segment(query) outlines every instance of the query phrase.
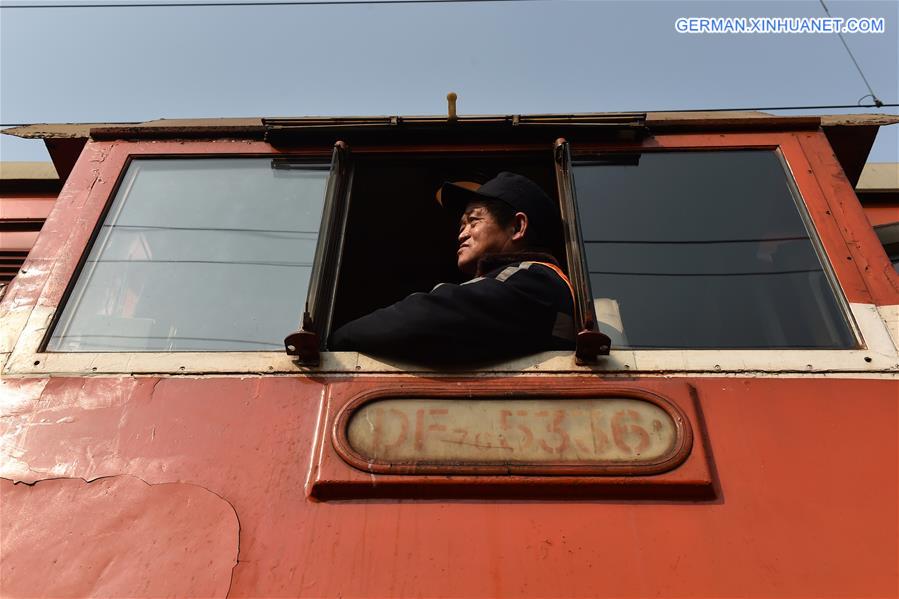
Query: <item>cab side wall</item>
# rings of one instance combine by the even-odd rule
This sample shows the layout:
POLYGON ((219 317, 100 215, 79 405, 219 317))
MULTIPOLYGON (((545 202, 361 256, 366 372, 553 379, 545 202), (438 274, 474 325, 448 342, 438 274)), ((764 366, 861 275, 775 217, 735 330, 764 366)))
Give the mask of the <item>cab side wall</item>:
MULTIPOLYGON (((343 385, 361 390, 398 388, 424 378, 452 387, 461 381, 438 374, 383 376, 286 372, 273 376, 166 372, 146 375, 73 376, 68 372, 42 370, 37 346, 61 301, 130 154, 144 152, 158 155, 278 153, 265 143, 229 140, 213 142, 89 142, 26 264, 1 305, 0 354, 20 353, 30 371, 5 372, 0 387, 3 417, 0 421, 0 477, 38 486, 53 478, 135 477, 150 485, 189 484, 209 491, 231 504, 239 522, 239 544, 233 547, 234 568, 228 592, 236 596, 455 597, 817 596, 878 597, 897 595, 897 517, 899 385, 895 372, 880 369, 842 376, 823 370, 785 376, 726 371, 679 378, 695 387, 717 490, 713 500, 466 501, 370 500, 315 502, 305 496, 318 439, 330 433, 318 427, 328 397, 343 385)), ((886 307, 899 306, 899 282, 821 131, 790 133, 681 134, 660 136, 647 141, 647 149, 780 147, 792 171, 848 302, 886 307)), ((47 572, 48 590, 59 564, 86 563, 107 537, 98 529, 80 543, 37 546, 1 521, 4 552, 16 556, 15 565, 47 572)), ((559 384, 684 375, 680 373, 635 374, 623 371, 559 375, 519 374, 551 395, 559 384)), ((114 575, 128 578, 136 596, 144 586, 143 569, 83 570, 84 581, 114 575)), ((95 498, 90 482, 68 504, 47 504, 47 520, 95 498)), ((123 505, 117 551, 130 549, 128 505, 123 505)), ((161 554, 183 551, 184 543, 174 535, 157 549, 161 554)), ((127 354, 113 357, 123 373, 144 356, 127 354)), ((10 560, 0 561, 0 580, 11 580, 10 560)), ((85 371, 110 356, 85 355, 85 371)), ((460 380, 497 378, 489 373, 470 373, 460 380)), ((4 491, 24 494, 29 487, 21 483, 4 491)), ((0 583, 0 594, 11 594, 9 583, 0 583)))
MULTIPOLYGON (((30 482, 59 477, 97 478, 131 475, 151 484, 188 483, 211 491, 231 503, 240 523, 240 544, 230 592, 237 596, 335 596, 378 597, 437 596, 613 597, 632 596, 894 596, 897 578, 897 411, 896 380, 766 379, 742 378, 692 379, 702 410, 717 481, 717 497, 709 501, 451 501, 377 500, 313 502, 304 495, 316 435, 319 412, 330 391, 327 385, 301 377, 193 378, 102 378, 5 379, 3 396, 16 407, 0 426, 5 447, 15 447, 14 458, 4 460, 2 477, 30 482)), ((36 547, 7 535, 5 549, 28 555, 32 567, 54 571, 53 560, 87 559, 67 553, 72 546, 36 547)), ((335 381, 330 385, 379 388, 401 386, 408 377, 335 381)), ((555 384, 580 380, 544 376, 539 382, 550 395, 555 384)), ((124 573, 138 590, 142 574, 136 570, 124 573)), ((175 538, 159 552, 178 550, 175 538)), ((130 549, 125 535, 120 551, 130 549)))

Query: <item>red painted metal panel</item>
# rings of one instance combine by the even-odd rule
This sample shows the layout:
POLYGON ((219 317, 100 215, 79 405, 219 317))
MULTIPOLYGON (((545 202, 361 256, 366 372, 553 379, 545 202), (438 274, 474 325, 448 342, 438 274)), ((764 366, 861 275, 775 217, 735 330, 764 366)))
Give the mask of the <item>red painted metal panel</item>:
POLYGON ((0 195, 0 220, 27 219, 46 219, 50 212, 56 200, 56 194, 30 194, 19 193, 0 195))
MULTIPOLYGON (((581 381, 575 386, 566 386, 560 381, 510 379, 488 381, 441 381, 427 384, 375 387, 363 380, 330 385, 315 438, 318 442, 308 494, 321 499, 392 497, 429 498, 433 497, 518 498, 532 497, 555 498, 598 498, 711 499, 715 493, 695 391, 681 381, 655 381, 623 382, 581 381), (346 441, 340 417, 347 407, 355 408, 354 402, 387 397, 437 397, 450 399, 489 398, 496 400, 534 398, 542 399, 624 397, 642 398, 670 405, 684 434, 683 451, 675 462, 676 467, 666 466, 648 473, 646 468, 618 465, 614 472, 604 476, 586 476, 582 467, 506 466, 502 476, 471 476, 478 468, 470 468, 463 474, 451 467, 438 468, 426 475, 411 477, 401 472, 412 468, 395 467, 392 472, 371 476, 372 468, 359 467, 347 458, 346 441), (522 470, 531 470, 524 477, 522 470)), ((537 445, 557 442, 557 435, 550 433, 545 422, 527 433, 537 445)), ((428 433, 423 418, 421 423, 410 423, 409 435, 421 438, 428 433)), ((479 469, 496 472, 496 466, 479 469)))
POLYGON ((28 250, 32 249, 38 239, 39 231, 0 231, 0 251, 19 250, 28 250))
POLYGON ((899 222, 899 203, 885 203, 883 204, 871 204, 863 206, 864 212, 872 226, 899 222))
POLYGON ((151 485, 131 476, 114 476, 90 482, 79 479, 59 479, 45 480, 31 486, 0 480, 3 515, 0 525, 3 541, 3 559, 0 563, 0 593, 5 597, 163 597, 226 597, 238 551, 238 522, 232 507, 220 497, 198 486, 181 483, 151 485))
MULTIPOLYGON (((0 383, 0 476, 32 482, 59 477, 135 476, 150 484, 182 482, 206 488, 231 503, 240 521, 240 553, 231 590, 233 596, 457 597, 812 596, 897 596, 899 469, 897 380, 742 378, 679 379, 697 389, 711 473, 720 486, 712 501, 650 500, 533 501, 470 499, 466 501, 374 500, 319 502, 305 498, 326 397, 339 382, 296 375, 273 377, 102 377, 4 378, 0 383)), ((872 252, 877 239, 821 134, 766 134, 662 135, 646 143, 654 149, 781 146, 850 302, 899 303, 872 252)), ((265 142, 90 142, 62 192, 26 265, 8 293, 3 305, 57 305, 130 153, 181 154, 274 153, 265 142)), ((398 376, 353 381, 358 390, 399 388, 408 384, 452 384, 444 379, 398 376)), ((513 384, 541 388, 583 384, 585 377, 516 376, 513 384)), ((140 569, 128 568, 121 574, 137 596, 147 578, 140 569)), ((54 503, 45 517, 62 518, 62 504, 54 503)), ((84 582, 95 576, 85 569, 84 582)))
POLYGON ((810 191, 817 185, 817 192, 823 197, 827 215, 838 225, 839 240, 830 227, 821 233, 826 245, 834 249, 828 252, 850 302, 873 303, 879 305, 899 305, 899 276, 883 251, 850 183, 843 172, 823 132, 810 133, 797 133, 796 137, 808 160, 809 167, 806 173, 796 172, 797 180, 803 180, 810 191))
MULTIPOLYGON (((715 501, 434 501, 396 500, 317 502, 306 499, 303 490, 311 463, 319 408, 327 385, 304 377, 198 378, 99 378, 7 379, 3 384, 6 417, 0 425, 2 447, 15 447, 15 459, 2 461, 3 477, 33 480, 63 476, 92 478, 126 473, 152 484, 178 482, 206 487, 232 504, 240 520, 240 554, 231 591, 232 596, 459 597, 529 597, 744 596, 748 597, 895 596, 897 581, 897 475, 899 468, 896 434, 899 382, 892 380, 777 379, 724 378, 684 380, 697 388, 720 490, 715 501)), ((394 377, 357 383, 372 388, 401 387, 416 377, 394 377)), ((542 386, 577 383, 577 378, 532 377, 527 383, 542 386)), ((146 580, 137 569, 121 573, 136 588, 146 580)))

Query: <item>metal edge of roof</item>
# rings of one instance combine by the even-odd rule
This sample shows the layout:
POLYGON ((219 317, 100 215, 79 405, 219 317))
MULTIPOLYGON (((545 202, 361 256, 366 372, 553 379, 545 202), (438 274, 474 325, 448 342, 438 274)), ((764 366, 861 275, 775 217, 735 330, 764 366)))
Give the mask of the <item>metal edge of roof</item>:
POLYGON ((846 126, 887 126, 899 123, 899 115, 883 114, 859 114, 855 115, 821 115, 821 123, 823 127, 846 126))
MULTIPOLYGON (((143 122, 125 123, 96 123, 34 124, 2 129, 3 134, 29 139, 89 138, 92 131, 146 136, 154 132, 168 136, 180 134, 192 136, 207 135, 218 137, 223 135, 258 137, 266 131, 266 123, 282 123, 295 126, 330 125, 351 126, 356 123, 383 123, 400 122, 412 125, 423 122, 433 123, 448 119, 444 115, 423 116, 360 116, 328 117, 324 116, 180 119, 161 119, 143 122)), ((707 127, 712 126, 786 126, 790 124, 806 127, 819 122, 822 127, 851 126, 885 126, 899 123, 899 115, 873 114, 807 116, 784 116, 752 111, 715 112, 645 112, 647 126, 654 129, 707 127)), ((550 120, 576 123, 582 120, 622 117, 641 113, 589 113, 513 115, 463 115, 457 120, 461 123, 486 123, 517 122, 523 118, 529 121, 550 120)))

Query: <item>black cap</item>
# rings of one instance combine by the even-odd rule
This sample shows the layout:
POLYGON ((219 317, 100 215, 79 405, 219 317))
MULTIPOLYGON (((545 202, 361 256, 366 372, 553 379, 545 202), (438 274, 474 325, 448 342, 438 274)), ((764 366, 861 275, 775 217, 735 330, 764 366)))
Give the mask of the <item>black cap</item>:
POLYGON ((459 221, 469 203, 487 200, 499 200, 509 205, 517 212, 524 212, 528 217, 528 228, 531 233, 528 236, 532 243, 551 245, 556 238, 559 220, 555 204, 539 185, 524 176, 509 172, 502 172, 475 190, 448 182, 443 184, 441 190, 441 203, 455 221, 459 221))

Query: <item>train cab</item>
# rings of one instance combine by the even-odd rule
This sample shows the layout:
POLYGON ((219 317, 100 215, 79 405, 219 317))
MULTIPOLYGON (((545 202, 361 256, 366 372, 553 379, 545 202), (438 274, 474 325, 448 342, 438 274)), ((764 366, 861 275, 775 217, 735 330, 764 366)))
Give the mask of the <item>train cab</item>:
MULTIPOLYGON (((4 132, 47 141, 61 185, 34 231, 0 303, 0 472, 3 508, 0 594, 13 596, 520 597, 894 596, 897 591, 899 360, 899 182, 891 166, 861 174, 878 127, 899 123, 899 117, 878 115, 785 117, 759 113, 608 113, 569 115, 461 116, 165 120, 131 124, 35 125, 4 132), (551 250, 572 285, 574 348, 444 365, 427 359, 401 360, 329 348, 330 334, 348 322, 442 283, 465 284, 455 260, 459 231, 435 197, 444 181, 484 182, 503 171, 526 175, 552 199, 561 225, 551 250)), ((0 194, 9 207, 29 194, 0 194)))

